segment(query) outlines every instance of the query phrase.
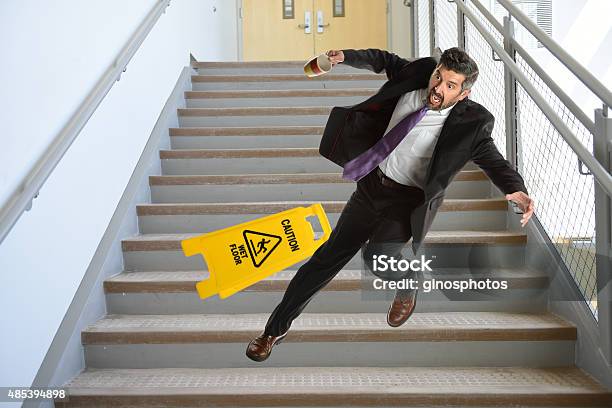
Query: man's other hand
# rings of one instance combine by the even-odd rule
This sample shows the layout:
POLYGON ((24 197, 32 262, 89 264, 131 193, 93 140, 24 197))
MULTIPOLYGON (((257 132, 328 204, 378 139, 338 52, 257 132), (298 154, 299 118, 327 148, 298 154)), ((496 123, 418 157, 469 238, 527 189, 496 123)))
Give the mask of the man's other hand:
POLYGON ((328 57, 333 66, 344 61, 344 55, 343 51, 339 50, 330 50, 325 53, 328 57))
POLYGON ((508 200, 515 202, 519 207, 523 213, 521 221, 521 226, 524 227, 529 220, 533 214, 534 210, 534 204, 532 199, 526 194, 522 191, 517 191, 510 194, 506 194, 505 197, 508 200))

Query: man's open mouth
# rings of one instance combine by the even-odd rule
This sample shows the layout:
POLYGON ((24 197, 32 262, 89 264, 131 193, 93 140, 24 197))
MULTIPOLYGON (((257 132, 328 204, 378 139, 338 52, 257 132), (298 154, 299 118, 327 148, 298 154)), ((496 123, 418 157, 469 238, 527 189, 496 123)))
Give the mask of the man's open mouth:
POLYGON ((430 99, 434 105, 436 105, 440 104, 442 102, 442 98, 438 96, 434 93, 432 91, 430 99))

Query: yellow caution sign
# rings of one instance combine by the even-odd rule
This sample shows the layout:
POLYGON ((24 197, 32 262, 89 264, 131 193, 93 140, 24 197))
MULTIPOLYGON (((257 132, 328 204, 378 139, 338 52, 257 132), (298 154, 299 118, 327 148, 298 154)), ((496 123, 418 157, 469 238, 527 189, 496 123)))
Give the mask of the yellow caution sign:
POLYGON ((299 207, 185 240, 181 241, 183 252, 187 256, 201 254, 205 259, 209 272, 209 278, 197 283, 196 287, 200 298, 204 299, 218 293, 221 300, 249 286, 312 255, 320 245, 328 239, 331 233, 331 227, 321 204, 317 203, 308 207, 299 207), (319 239, 315 239, 315 233, 311 223, 305 218, 316 215, 323 230, 323 234, 319 239))

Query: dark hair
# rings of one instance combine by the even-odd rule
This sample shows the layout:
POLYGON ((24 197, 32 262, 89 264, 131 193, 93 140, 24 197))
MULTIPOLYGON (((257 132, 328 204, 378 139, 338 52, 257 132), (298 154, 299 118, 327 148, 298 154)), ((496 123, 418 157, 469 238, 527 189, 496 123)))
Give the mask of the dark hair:
POLYGON ((463 50, 457 47, 452 47, 444 51, 440 57, 439 64, 443 66, 447 69, 449 69, 465 76, 465 79, 461 86, 461 90, 470 89, 477 79, 479 71, 476 62, 463 50))

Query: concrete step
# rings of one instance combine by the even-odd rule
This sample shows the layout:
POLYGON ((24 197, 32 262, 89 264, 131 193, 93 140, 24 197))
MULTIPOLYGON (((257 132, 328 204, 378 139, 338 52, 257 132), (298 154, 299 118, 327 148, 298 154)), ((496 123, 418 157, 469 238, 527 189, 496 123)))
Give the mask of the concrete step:
MULTIPOLYGON (((430 231, 419 252, 429 258, 436 258, 436 267, 514 267, 524 265, 524 246, 526 242, 526 236, 524 232, 504 231, 430 231)), ((125 269, 130 271, 165 270, 194 270, 203 269, 205 264, 201 256, 185 257, 181 250, 181 241, 201 234, 147 234, 124 239, 122 243, 125 269)), ((353 259, 349 261, 346 267, 350 269, 358 269, 362 267, 362 260, 358 254, 353 259)), ((317 240, 319 235, 315 234, 317 240)))
MULTIPOLYGON (((228 62, 199 62, 191 66, 201 75, 255 75, 278 74, 289 74, 304 75, 303 67, 307 61, 250 61, 228 62)), ((333 74, 344 73, 363 73, 367 71, 352 67, 345 64, 338 64, 333 69, 333 74)))
MULTIPOLYGON (((208 271, 202 270, 188 271, 130 272, 124 272, 107 279, 104 283, 105 293, 195 293, 195 283, 209 278, 208 271)), ((505 280, 508 284, 508 289, 543 288, 547 287, 549 279, 544 273, 526 268, 511 269, 507 268, 434 268, 434 272, 424 272, 424 278, 445 281, 463 280, 470 278, 476 280, 505 280)), ((353 291, 362 289, 364 285, 368 285, 374 277, 370 275, 366 276, 359 270, 348 270, 344 269, 338 273, 331 282, 321 290, 326 291, 353 291)), ((284 292, 297 271, 288 269, 275 274, 246 288, 241 292, 284 292)), ((426 300, 427 293, 421 292, 420 300, 426 300)))
MULTIPOLYGON (((428 233, 424 242, 430 246, 439 246, 456 244, 461 245, 485 245, 508 244, 524 245, 526 242, 526 234, 522 232, 512 231, 478 231, 467 230, 463 231, 437 231, 428 233)), ((184 234, 148 234, 136 236, 122 240, 122 249, 127 252, 136 251, 166 251, 181 250, 180 241, 197 236, 202 234, 186 233, 184 234)))
MULTIPOLYGON (((289 365, 312 366, 435 366, 573 366, 576 327, 551 314, 521 314, 498 312, 449 312, 444 313, 414 313, 406 323, 398 328, 387 326, 385 313, 319 314, 303 313, 295 320, 282 346, 276 348, 267 365, 280 367, 289 365)), ((214 368, 235 367, 254 367, 260 365, 246 358, 244 351, 248 342, 262 332, 269 314, 148 315, 110 315, 84 329, 81 337, 84 346, 87 366, 99 368, 198 367, 214 368)))
POLYGON ((236 407, 293 406, 426 406, 447 407, 451 405, 484 406, 558 406, 605 407, 612 403, 612 394, 583 370, 573 367, 546 368, 506 367, 280 367, 270 368, 257 366, 244 368, 207 369, 197 368, 104 369, 86 369, 65 385, 70 397, 68 402, 56 403, 56 407, 106 407, 110 406, 157 407, 231 406, 236 407))
MULTIPOLYGON (((268 215, 298 207, 306 207, 316 202, 310 201, 276 201, 261 202, 194 203, 168 204, 143 204, 137 206, 137 213, 139 221, 139 230, 141 234, 162 233, 204 233, 232 226, 268 215)), ((432 230, 472 229, 477 230, 499 230, 506 227, 506 215, 508 203, 504 197, 481 199, 445 199, 432 226, 432 230)), ((345 201, 323 201, 323 206, 326 212, 332 228, 336 225, 339 216, 345 205, 345 201)), ((317 231, 323 231, 318 223, 312 227, 317 231)))
MULTIPOLYGON (((295 174, 280 173, 274 174, 244 174, 226 166, 224 174, 168 176, 150 176, 151 199, 153 203, 197 203, 270 201, 285 200, 297 201, 301 200, 316 201, 341 200, 346 202, 356 188, 356 182, 343 179, 338 171, 323 173, 318 172, 295 174)), ((447 188, 445 197, 449 199, 458 198, 474 199, 491 197, 491 183, 482 170, 462 170, 455 177, 447 188)))
POLYGON ((221 91, 185 91, 186 108, 227 108, 250 107, 287 106, 293 107, 338 106, 354 105, 368 98, 376 93, 378 89, 311 89, 283 90, 221 91))
MULTIPOLYGON (((270 313, 281 298, 297 270, 293 268, 281 271, 225 299, 214 297, 201 300, 195 289, 195 284, 209 277, 207 270, 187 271, 168 271, 124 272, 107 279, 104 283, 109 313, 124 314, 138 314, 243 313, 247 310, 252 313, 270 313)), ((500 283, 506 281, 507 289, 468 289, 463 291, 458 289, 426 288, 422 285, 416 308, 416 312, 493 311, 533 312, 546 310, 546 292, 550 278, 541 272, 522 268, 439 268, 434 266, 432 272, 423 272, 422 281, 450 282, 472 280, 485 287, 487 279, 500 283)), ((343 269, 309 303, 307 311, 317 313, 381 313, 386 311, 395 293, 392 289, 375 289, 374 282, 375 276, 362 270, 343 269)))
MULTIPOLYGON (((332 172, 337 173, 342 171, 340 166, 320 155, 317 148, 261 148, 257 149, 243 148, 235 149, 194 149, 160 150, 161 165, 163 174, 168 175, 209 175, 258 174, 284 174, 332 172)), ((474 169, 477 167, 471 162, 467 162, 464 169, 474 169)))
MULTIPOLYGON (((202 301, 195 292, 127 292, 106 294, 108 313, 127 314, 173 314, 242 313, 246 310, 255 313, 263 313, 270 314, 283 297, 284 291, 257 292, 245 290, 229 298, 221 299, 214 297, 202 301)), ((503 297, 470 292, 468 296, 462 293, 463 300, 457 295, 457 291, 445 291, 445 293, 419 295, 419 300, 416 308, 416 312, 437 312, 478 311, 528 313, 544 312, 547 310, 548 296, 545 289, 534 289, 532 290, 512 290, 512 296, 503 297)), ((314 313, 386 313, 393 298, 391 291, 373 295, 359 291, 342 291, 330 290, 316 295, 308 305, 308 311, 314 313)))
POLYGON ((294 107, 280 105, 276 107, 254 107, 232 108, 188 108, 178 109, 179 125, 183 127, 256 126, 324 126, 327 122, 332 106, 294 107))
MULTIPOLYGON (((159 150, 163 175, 222 175, 245 174, 283 174, 332 172, 337 173, 343 172, 340 166, 320 155, 317 147, 311 148, 298 147, 300 148, 245 148, 223 149, 193 149, 159 150)), ((473 162, 469 161, 464 167, 465 170, 478 169, 473 162)))
POLYGON ((248 173, 252 174, 263 173, 273 174, 288 173, 341 172, 341 167, 320 155, 317 148, 285 148, 279 149, 269 148, 267 149, 205 149, 183 150, 161 150, 160 155, 163 174, 168 175, 239 174, 248 173))
POLYGON ((172 149, 206 149, 261 148, 318 148, 324 130, 324 126, 284 126, 280 127, 220 127, 170 128, 170 136, 172 149))
POLYGON ((379 88, 388 80, 385 74, 368 73, 367 71, 360 73, 331 73, 310 79, 302 73, 292 74, 241 75, 195 75, 191 77, 192 83, 192 90, 197 91, 220 90, 255 90, 278 89, 336 89, 359 88, 379 88))

